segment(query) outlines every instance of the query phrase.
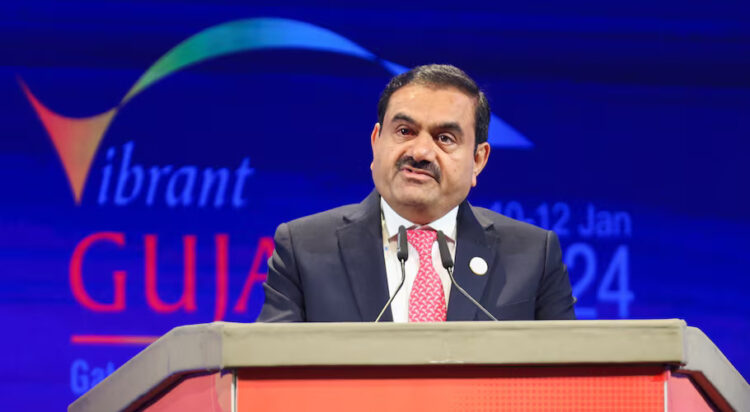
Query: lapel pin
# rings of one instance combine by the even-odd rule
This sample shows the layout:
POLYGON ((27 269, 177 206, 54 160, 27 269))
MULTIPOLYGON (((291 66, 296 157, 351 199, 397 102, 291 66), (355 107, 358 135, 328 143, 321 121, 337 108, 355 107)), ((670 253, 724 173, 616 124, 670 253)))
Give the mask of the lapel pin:
POLYGON ((486 274, 488 269, 488 265, 484 259, 480 257, 474 257, 469 261, 469 266, 471 270, 475 275, 482 276, 486 274))

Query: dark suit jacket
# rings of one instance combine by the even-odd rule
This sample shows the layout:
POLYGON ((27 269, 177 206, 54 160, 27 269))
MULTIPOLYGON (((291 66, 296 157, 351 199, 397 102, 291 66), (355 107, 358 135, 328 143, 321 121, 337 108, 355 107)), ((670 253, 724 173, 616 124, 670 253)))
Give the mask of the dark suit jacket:
MULTIPOLYGON (((379 194, 374 191, 360 204, 344 206, 279 225, 275 235, 275 251, 269 262, 268 278, 264 285, 266 298, 258 322, 328 321, 333 322, 374 321, 389 297, 382 244, 379 194)), ((511 219, 486 209, 474 207, 465 200, 459 207, 457 222, 457 244, 454 275, 457 282, 499 320, 574 319, 573 300, 567 271, 561 260, 561 251, 557 237, 553 232, 511 219), (490 267, 486 275, 478 276, 469 269, 469 261, 476 256, 483 258, 490 267)), ((446 320, 487 320, 486 316, 452 286, 446 320)), ((382 320, 392 320, 391 311, 386 311, 382 320)))

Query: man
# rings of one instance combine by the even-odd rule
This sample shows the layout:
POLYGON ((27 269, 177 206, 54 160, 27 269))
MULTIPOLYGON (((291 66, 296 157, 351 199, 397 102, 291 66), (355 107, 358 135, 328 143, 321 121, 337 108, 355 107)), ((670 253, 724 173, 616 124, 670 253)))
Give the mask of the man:
POLYGON ((499 320, 574 319, 573 302, 567 271, 561 260, 560 246, 556 234, 469 204, 465 199, 489 159, 490 147, 487 142, 490 113, 488 102, 473 80, 458 68, 446 65, 430 65, 417 67, 392 79, 384 91, 378 105, 378 118, 371 135, 373 158, 371 167, 375 190, 360 204, 345 206, 280 225, 275 236, 276 249, 269 262, 269 272, 265 287, 266 299, 258 321, 374 321, 401 282, 401 267, 396 256, 396 241, 399 225, 408 229, 409 249, 405 281, 381 320, 404 322, 466 320, 488 320, 487 316, 453 286, 447 272, 442 266, 435 238, 438 229, 447 235, 449 252, 455 259, 455 281, 499 320))

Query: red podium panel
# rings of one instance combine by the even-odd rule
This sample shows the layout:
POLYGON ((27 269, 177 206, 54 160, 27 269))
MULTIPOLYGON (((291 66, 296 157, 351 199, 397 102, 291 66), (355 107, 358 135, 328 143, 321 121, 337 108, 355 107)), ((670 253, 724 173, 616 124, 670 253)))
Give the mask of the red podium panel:
POLYGON ((238 371, 237 390, 237 411, 350 411, 354 404, 361 411, 413 411, 417 410, 444 411, 555 411, 585 412, 589 411, 640 412, 674 410, 712 411, 711 407, 688 378, 681 378, 678 389, 669 393, 678 398, 669 403, 669 408, 665 409, 665 387, 676 379, 662 367, 616 367, 598 366, 576 367, 507 367, 439 366, 435 367, 390 368, 375 367, 365 368, 304 368, 246 369, 238 371), (687 404, 679 399, 690 399, 687 404))

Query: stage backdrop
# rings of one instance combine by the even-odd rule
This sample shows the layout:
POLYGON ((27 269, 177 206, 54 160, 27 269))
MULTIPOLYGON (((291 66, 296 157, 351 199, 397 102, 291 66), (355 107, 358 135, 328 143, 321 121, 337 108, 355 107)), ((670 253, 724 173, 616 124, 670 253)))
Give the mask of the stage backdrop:
POLYGON ((681 318, 705 331, 746 377, 750 372, 749 242, 748 141, 750 134, 750 27, 747 10, 631 2, 624 10, 594 2, 565 2, 544 8, 504 2, 465 7, 454 2, 330 2, 323 6, 246 5, 253 2, 67 2, 27 0, 0 4, 0 305, 3 327, 0 391, 7 410, 60 410, 155 339, 175 326, 219 320, 253 322, 259 313, 274 231, 278 223, 343 204, 359 202, 372 190, 369 141, 379 93, 391 76, 421 63, 452 63, 468 71, 487 92, 492 106, 491 160, 470 197, 471 202, 558 232, 582 319, 681 318))

